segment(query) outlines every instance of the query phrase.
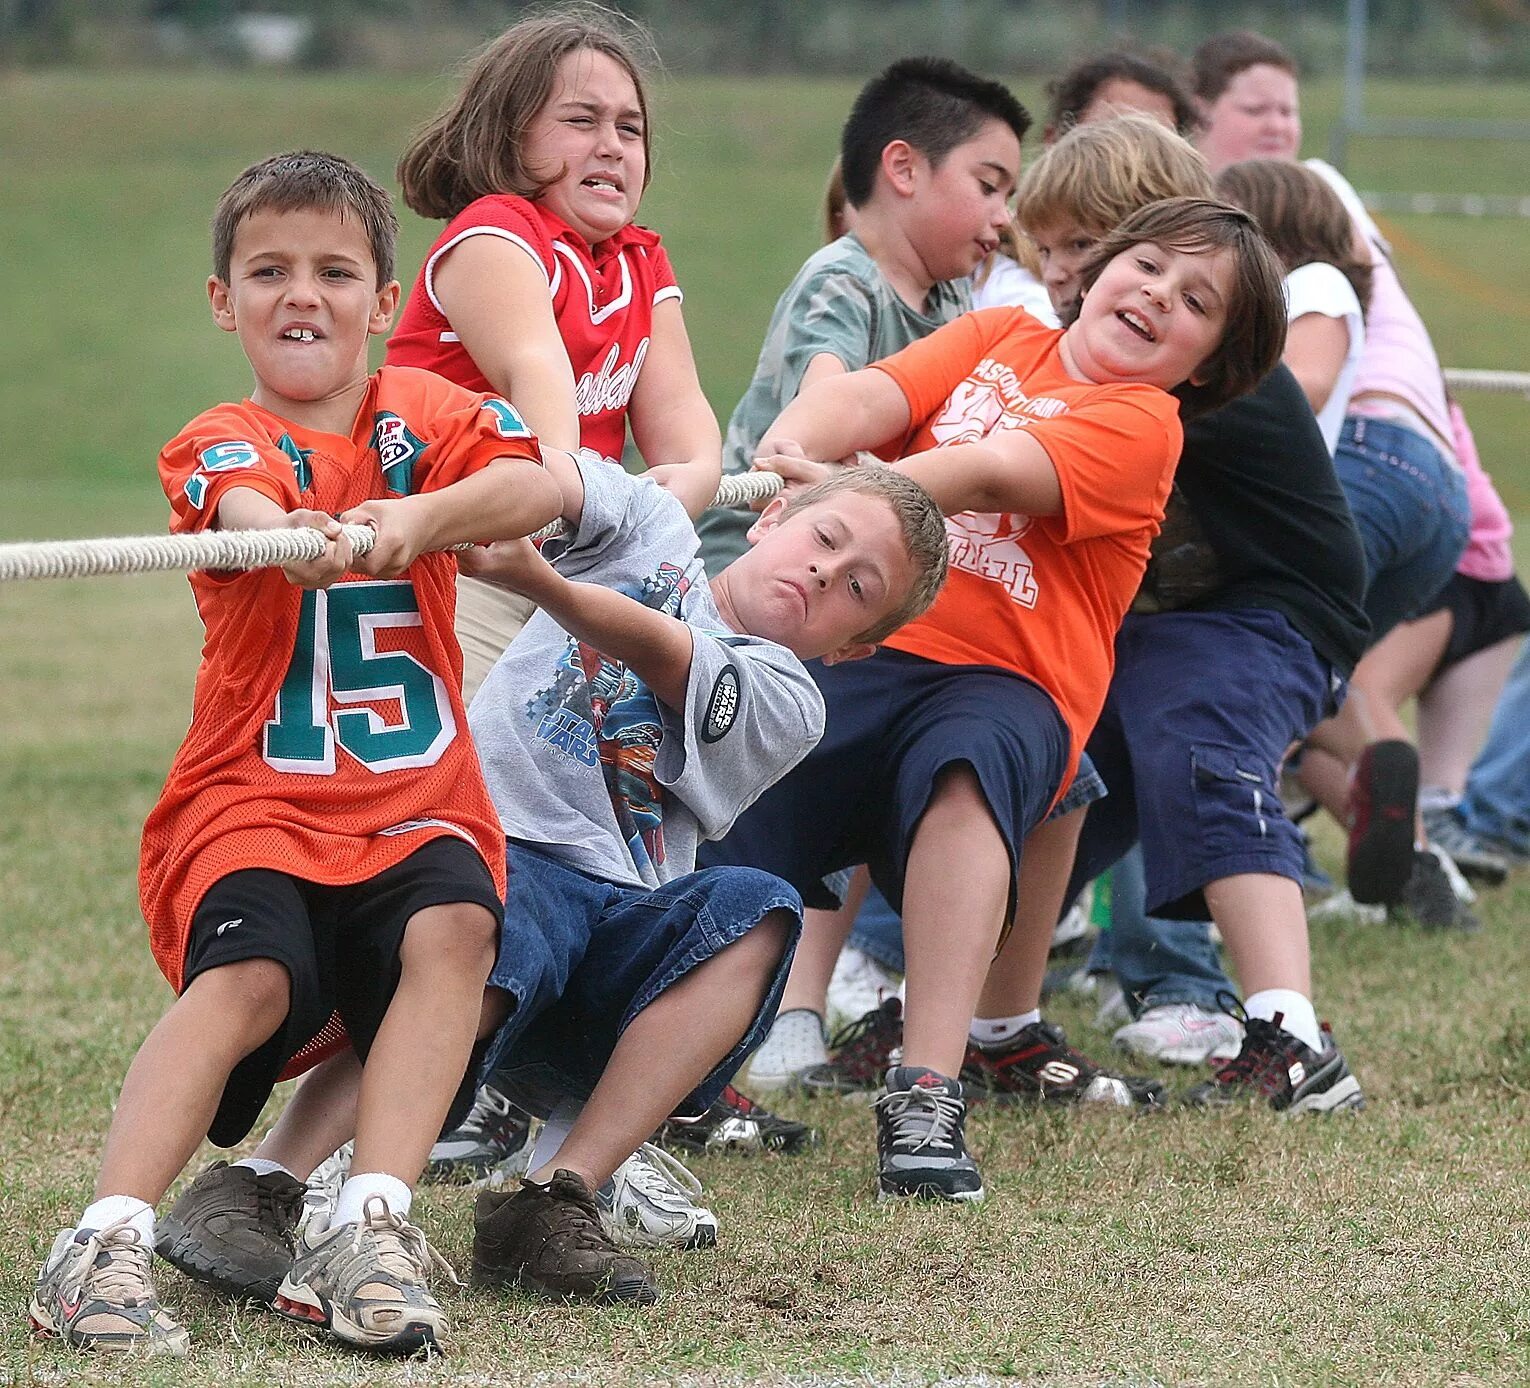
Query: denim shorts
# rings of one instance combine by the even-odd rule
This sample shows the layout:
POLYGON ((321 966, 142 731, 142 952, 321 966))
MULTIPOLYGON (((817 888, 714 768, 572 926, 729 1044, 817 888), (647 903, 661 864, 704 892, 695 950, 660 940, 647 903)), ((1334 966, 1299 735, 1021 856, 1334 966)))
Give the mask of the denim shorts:
POLYGON ((509 1098, 544 1118, 560 1099, 586 1100, 604 1071, 619 1038, 631 1021, 666 990, 749 931, 773 911, 784 911, 792 918, 791 940, 747 1033, 676 1111, 700 1114, 717 1096, 743 1060, 762 1040, 780 1002, 802 918, 799 895, 777 877, 747 867, 712 868, 679 877, 653 890, 617 885, 567 866, 534 846, 513 840, 507 845, 508 887, 500 949, 489 983, 510 993, 514 1008, 488 1047, 484 1073, 496 1073, 509 1098))
POLYGON ((1470 514, 1464 475, 1427 437, 1403 425, 1362 415, 1346 418, 1333 462, 1362 539, 1367 568, 1367 584, 1363 607, 1371 622, 1373 644, 1399 622, 1421 615, 1449 580, 1469 536, 1470 514))
POLYGON ((1242 873, 1269 873, 1301 881, 1303 857, 1300 833, 1285 815, 1279 792, 1279 771, 1285 750, 1336 709, 1345 684, 1284 616, 1267 608, 1127 615, 1116 640, 1116 668, 1104 710, 1088 746, 1111 793, 1090 809, 1079 847, 1072 891, 1112 864, 1139 838, 1143 847, 1147 913, 1172 919, 1204 920, 1209 916, 1201 889, 1211 882, 1242 873))

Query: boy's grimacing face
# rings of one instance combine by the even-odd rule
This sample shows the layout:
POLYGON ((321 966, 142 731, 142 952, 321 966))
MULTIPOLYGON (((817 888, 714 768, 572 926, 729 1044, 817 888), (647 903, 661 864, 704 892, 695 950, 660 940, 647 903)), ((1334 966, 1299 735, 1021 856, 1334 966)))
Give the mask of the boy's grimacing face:
POLYGON ((783 517, 787 503, 781 497, 771 502, 748 532, 752 547, 726 570, 729 600, 743 631, 780 643, 802 659, 824 657, 831 663, 870 654, 874 648, 856 640, 904 601, 915 579, 914 565, 893 507, 883 498, 858 492, 840 492, 783 517))
POLYGON ((237 334, 257 380, 251 399, 278 414, 305 423, 325 401, 343 396, 367 378, 367 337, 388 332, 400 292, 396 281, 379 289, 372 247, 359 217, 319 208, 280 212, 264 208, 243 219, 235 231, 227 285, 214 276, 207 283, 212 313, 219 327, 237 334))
POLYGON ((909 206, 908 238, 936 282, 968 275, 999 245, 1000 230, 1011 222, 1008 200, 1014 190, 1019 174, 1020 144, 1011 127, 993 118, 973 137, 951 149, 936 167, 921 154, 914 154, 920 178, 909 206))

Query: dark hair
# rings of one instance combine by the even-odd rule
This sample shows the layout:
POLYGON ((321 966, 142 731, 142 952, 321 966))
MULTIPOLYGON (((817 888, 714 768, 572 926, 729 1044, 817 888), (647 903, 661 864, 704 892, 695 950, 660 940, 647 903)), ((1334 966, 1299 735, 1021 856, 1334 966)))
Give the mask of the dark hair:
MULTIPOLYGON (((1182 418, 1190 418, 1208 412, 1253 389, 1279 361, 1284 347, 1287 321, 1282 271, 1278 258, 1249 212, 1209 199, 1179 197, 1153 203, 1132 214, 1099 242, 1092 258, 1079 275, 1085 296, 1111 260, 1144 241, 1187 254, 1231 249, 1235 266, 1234 283, 1226 305, 1222 340, 1196 371, 1205 378, 1200 385, 1183 382, 1171 391, 1180 401, 1182 418)), ((1063 316, 1069 324, 1078 317, 1077 303, 1063 316)))
POLYGON ((1207 104, 1216 101, 1240 72, 1257 65, 1269 65, 1289 73, 1294 79, 1299 76, 1294 59, 1282 45, 1257 33, 1244 30, 1216 35, 1202 42, 1190 57, 1191 88, 1196 98, 1207 104))
POLYGON ((412 137, 396 168, 406 204, 423 218, 450 219, 479 197, 509 193, 533 199, 565 172, 530 168, 521 146, 528 129, 552 96, 559 63, 570 53, 586 50, 609 56, 632 77, 642 115, 645 189, 651 173, 650 125, 644 76, 634 51, 653 52, 645 31, 627 18, 595 5, 574 5, 522 19, 468 59, 457 98, 412 137))
POLYGON ((1373 274, 1371 262, 1357 254, 1354 224, 1341 199, 1322 177, 1297 162, 1264 159, 1239 162, 1224 168, 1215 179, 1218 196, 1252 213, 1288 272, 1312 262, 1326 262, 1341 270, 1354 289, 1363 310, 1368 312, 1373 274))
POLYGON ((356 216, 367 237, 376 268, 378 290, 393 280, 398 221, 389 194, 356 165, 338 156, 316 151, 293 151, 271 156, 244 169, 219 198, 212 221, 213 272, 226 285, 229 281, 234 240, 240 222, 260 211, 290 212, 316 210, 356 216))
POLYGON ((1048 85, 1046 91, 1049 101, 1048 138, 1060 135, 1076 124, 1101 87, 1113 79, 1130 81, 1166 98, 1172 106, 1175 132, 1185 136, 1197 125, 1197 114, 1193 101, 1180 82, 1168 68, 1147 58, 1118 49, 1081 62, 1048 85))
POLYGON ((902 139, 937 168, 955 147, 976 135, 988 120, 1002 121, 1022 140, 1031 123, 1029 113, 1003 84, 982 78, 946 58, 914 57, 895 62, 860 90, 841 133, 841 165, 846 197, 851 206, 859 208, 871 199, 882 154, 889 143, 902 139))

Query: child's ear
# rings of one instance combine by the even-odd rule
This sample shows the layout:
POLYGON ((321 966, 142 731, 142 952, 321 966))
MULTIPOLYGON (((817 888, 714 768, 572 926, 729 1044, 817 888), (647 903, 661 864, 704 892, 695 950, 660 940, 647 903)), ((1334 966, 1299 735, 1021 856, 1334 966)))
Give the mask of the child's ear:
POLYGON ((378 294, 368 325, 369 335, 385 335, 390 329, 399 303, 401 292, 400 283, 395 280, 389 282, 378 294))
POLYGON ((903 196, 912 194, 917 178, 920 155, 906 140, 896 139, 889 142, 882 150, 881 159, 882 170, 893 190, 903 196))
POLYGON ((216 324, 223 330, 229 332, 237 331, 236 318, 229 286, 215 275, 208 278, 207 289, 212 315, 216 324))
POLYGON ((769 502, 751 525, 745 536, 751 545, 756 543, 779 523, 788 504, 786 497, 778 495, 769 502))
POLYGON ((849 642, 821 656, 822 663, 827 666, 864 659, 874 654, 878 648, 875 644, 860 642, 849 642))

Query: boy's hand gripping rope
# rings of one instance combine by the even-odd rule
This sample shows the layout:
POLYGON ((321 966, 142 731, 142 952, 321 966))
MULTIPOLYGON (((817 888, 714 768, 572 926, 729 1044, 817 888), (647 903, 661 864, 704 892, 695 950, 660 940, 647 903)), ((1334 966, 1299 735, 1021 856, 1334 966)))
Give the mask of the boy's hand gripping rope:
MULTIPOLYGON (((0 544, 0 582, 44 578, 76 578, 109 574, 254 569, 319 558, 325 550, 325 536, 315 528, 210 531, 187 534, 0 544)), ((776 495, 784 483, 774 473, 760 472, 722 478, 715 504, 732 507, 776 495)), ((341 528, 358 557, 369 552, 375 533, 368 525, 346 525, 341 528)), ((562 533, 564 523, 557 520, 537 533, 539 539, 562 533)))

